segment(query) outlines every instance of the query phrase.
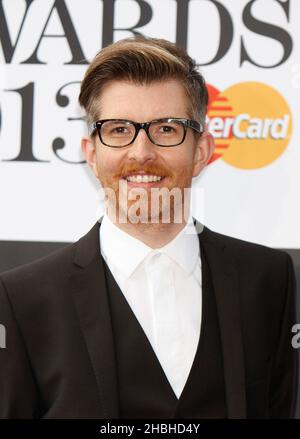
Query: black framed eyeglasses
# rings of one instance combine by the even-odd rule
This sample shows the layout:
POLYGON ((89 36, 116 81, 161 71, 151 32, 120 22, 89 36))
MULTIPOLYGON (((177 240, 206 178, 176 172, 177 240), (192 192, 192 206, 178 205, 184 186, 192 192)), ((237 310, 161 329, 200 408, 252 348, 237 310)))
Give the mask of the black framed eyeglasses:
POLYGON ((204 130, 201 124, 194 120, 179 118, 162 118, 146 122, 135 122, 130 120, 118 119, 108 119, 98 120, 92 123, 89 128, 89 135, 92 137, 97 130, 101 143, 107 146, 115 148, 121 148, 129 145, 133 143, 139 133, 140 129, 144 129, 150 141, 156 145, 164 147, 170 147, 180 145, 185 140, 187 128, 191 128, 202 135, 204 130))

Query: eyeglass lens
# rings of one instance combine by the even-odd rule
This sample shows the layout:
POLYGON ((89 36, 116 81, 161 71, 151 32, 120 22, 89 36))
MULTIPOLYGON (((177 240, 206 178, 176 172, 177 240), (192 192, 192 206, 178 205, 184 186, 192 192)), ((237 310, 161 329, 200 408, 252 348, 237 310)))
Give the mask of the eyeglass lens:
MULTIPOLYGON (((121 120, 116 121, 107 121, 102 124, 101 129, 101 135, 103 143, 108 144, 106 145, 119 147, 128 145, 133 139, 135 135, 135 125, 129 121, 121 120)), ((183 124, 178 121, 159 121, 157 122, 152 122, 149 127, 149 132, 150 140, 157 144, 164 146, 168 146, 175 145, 182 142, 185 130, 183 124)))

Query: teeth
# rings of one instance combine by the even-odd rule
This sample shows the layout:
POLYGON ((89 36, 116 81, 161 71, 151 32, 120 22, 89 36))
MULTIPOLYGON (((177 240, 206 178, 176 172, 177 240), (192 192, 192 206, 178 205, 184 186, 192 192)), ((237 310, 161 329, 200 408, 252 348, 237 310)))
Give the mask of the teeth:
POLYGON ((135 175, 131 176, 127 176, 126 179, 126 180, 130 182, 145 183, 160 181, 163 177, 159 176, 151 175, 135 175))

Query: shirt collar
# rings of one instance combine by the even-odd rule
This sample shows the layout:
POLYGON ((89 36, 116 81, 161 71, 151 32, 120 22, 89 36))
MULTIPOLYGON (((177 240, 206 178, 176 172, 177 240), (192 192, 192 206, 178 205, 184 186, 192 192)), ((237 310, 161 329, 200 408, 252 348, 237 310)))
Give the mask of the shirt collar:
POLYGON ((112 263, 128 278, 142 261, 145 259, 152 249, 141 241, 133 237, 119 228, 110 220, 106 214, 104 214, 100 228, 100 238, 101 252, 105 259, 112 263))
POLYGON ((100 228, 100 236, 101 252, 104 258, 117 267, 123 274, 128 279, 138 266, 149 254, 164 253, 184 270, 184 272, 188 275, 193 271, 199 255, 199 239, 191 216, 190 215, 186 225, 175 238, 164 246, 156 249, 151 248, 139 240, 133 237, 119 228, 104 213, 100 228))
POLYGON ((190 216, 185 227, 184 227, 174 239, 161 248, 156 250, 163 252, 168 255, 171 259, 181 267, 188 276, 193 270, 199 256, 200 251, 199 240, 198 235, 191 216, 190 216))

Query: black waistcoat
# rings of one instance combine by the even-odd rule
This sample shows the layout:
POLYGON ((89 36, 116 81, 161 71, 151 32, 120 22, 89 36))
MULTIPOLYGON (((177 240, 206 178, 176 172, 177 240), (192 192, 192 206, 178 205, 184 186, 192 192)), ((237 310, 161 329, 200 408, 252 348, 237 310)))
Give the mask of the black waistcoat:
POLYGON ((181 395, 178 400, 172 389, 146 335, 125 298, 104 260, 106 282, 109 300, 116 355, 119 398, 119 418, 226 418, 225 393, 224 374, 219 329, 214 292, 210 276, 210 271, 204 253, 201 247, 202 277, 202 323, 200 337, 193 364, 181 395))

